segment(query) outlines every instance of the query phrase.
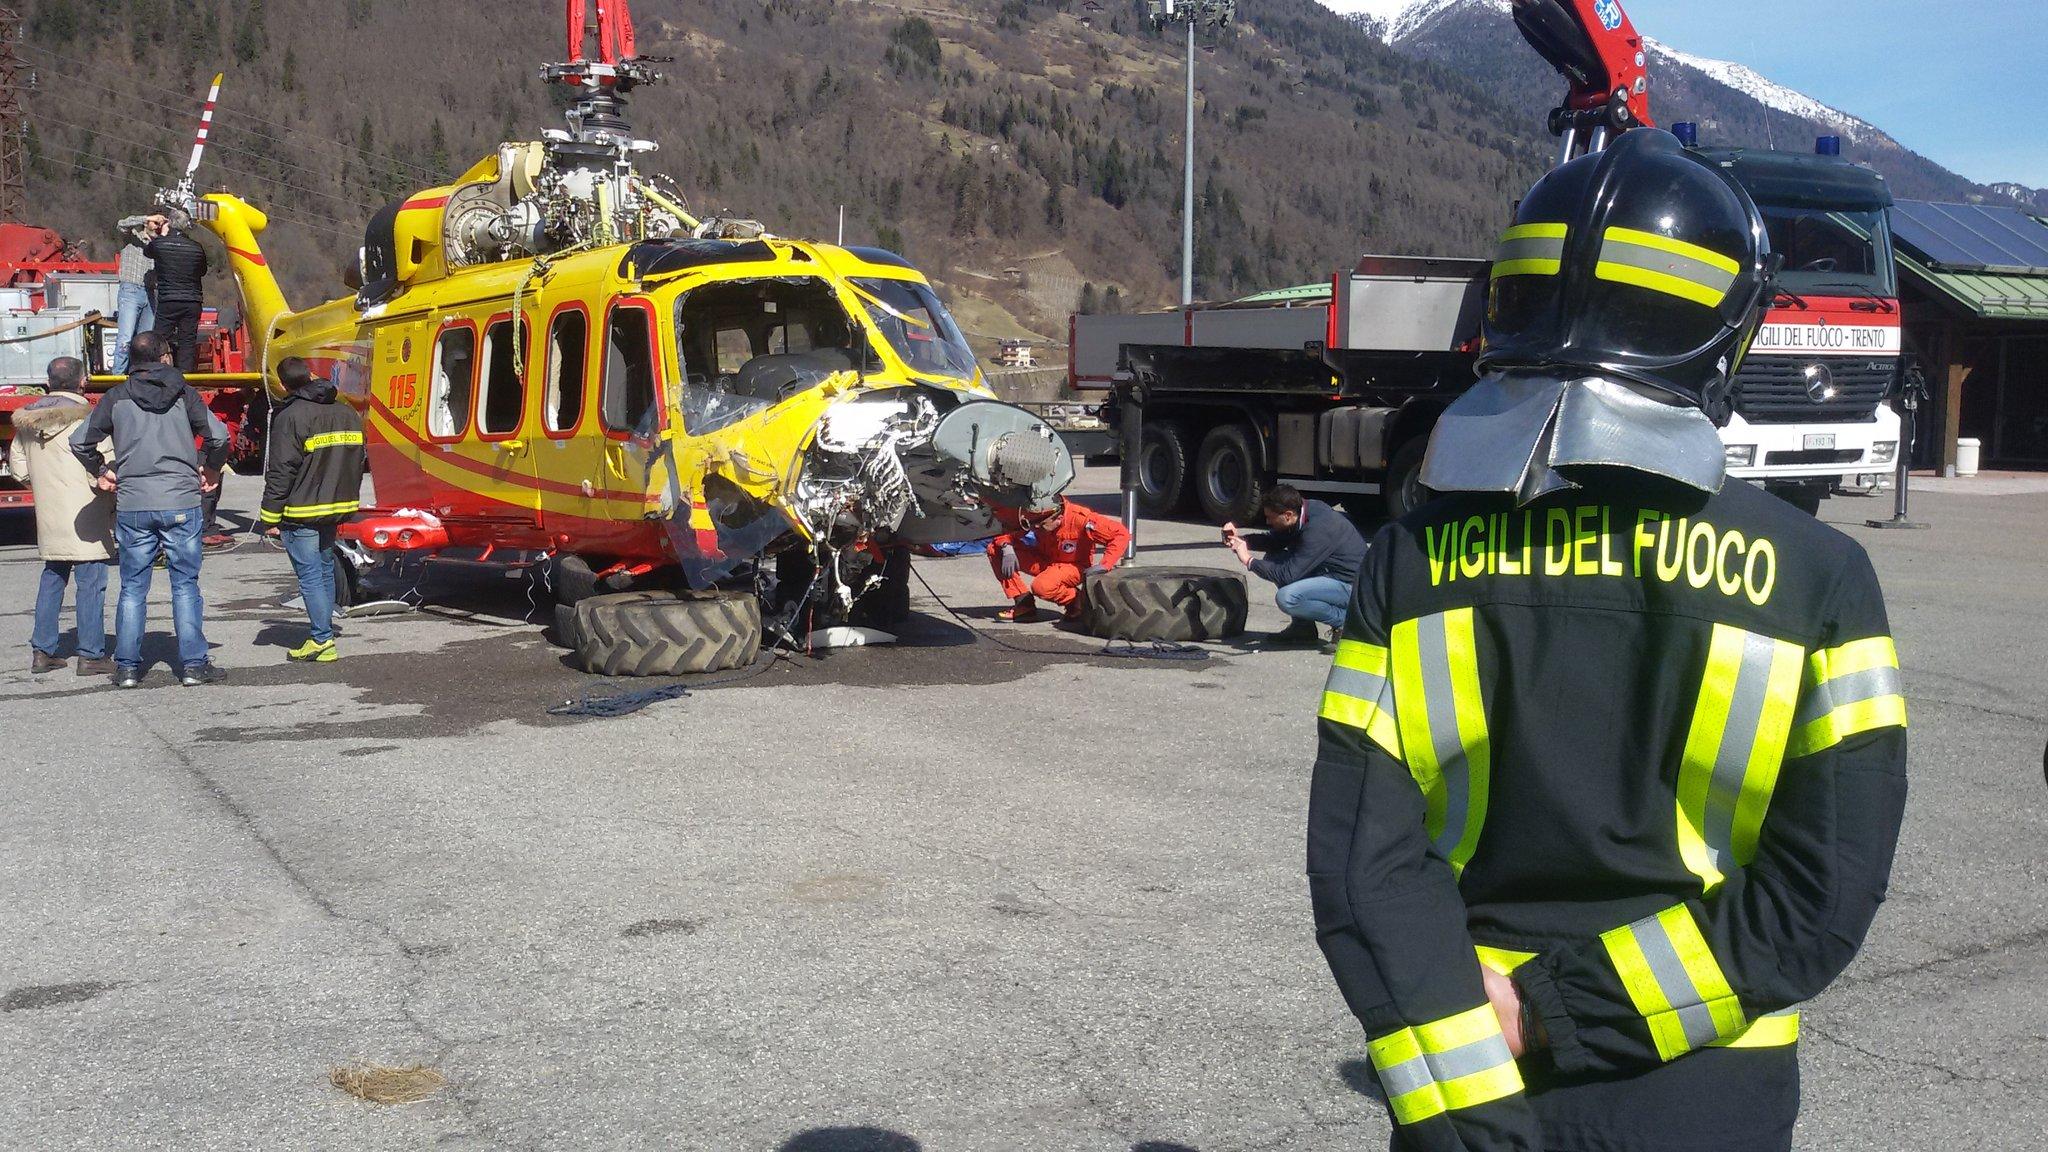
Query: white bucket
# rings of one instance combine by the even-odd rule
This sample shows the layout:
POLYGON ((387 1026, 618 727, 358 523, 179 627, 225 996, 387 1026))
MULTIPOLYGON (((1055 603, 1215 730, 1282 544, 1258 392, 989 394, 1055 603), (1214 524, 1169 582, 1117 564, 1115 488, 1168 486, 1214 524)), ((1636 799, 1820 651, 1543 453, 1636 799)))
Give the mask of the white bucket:
POLYGON ((1977 438, 1959 438, 1957 442, 1956 475, 1963 477, 1974 476, 1979 472, 1981 449, 1981 441, 1977 438))

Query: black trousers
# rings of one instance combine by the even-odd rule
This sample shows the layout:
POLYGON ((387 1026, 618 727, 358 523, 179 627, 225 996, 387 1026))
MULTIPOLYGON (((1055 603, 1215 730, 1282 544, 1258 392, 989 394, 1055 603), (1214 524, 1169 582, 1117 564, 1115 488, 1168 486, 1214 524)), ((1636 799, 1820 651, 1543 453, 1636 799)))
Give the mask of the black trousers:
POLYGON ((170 341, 173 349, 175 366, 182 372, 195 371, 197 354, 198 328, 203 304, 199 301, 160 301, 156 305, 155 333, 170 341))

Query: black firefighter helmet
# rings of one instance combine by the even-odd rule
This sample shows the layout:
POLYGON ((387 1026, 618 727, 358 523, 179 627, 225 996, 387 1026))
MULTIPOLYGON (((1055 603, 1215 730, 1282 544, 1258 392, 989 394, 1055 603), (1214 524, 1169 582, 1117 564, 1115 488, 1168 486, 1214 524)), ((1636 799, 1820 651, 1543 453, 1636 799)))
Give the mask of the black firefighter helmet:
POLYGON ((1545 175, 1520 202, 1491 273, 1481 370, 1529 369, 1608 377, 1658 388, 1702 409, 1717 425, 1728 422, 1730 381, 1767 305, 1772 267, 1763 217, 1745 191, 1729 176, 1661 130, 1637 129, 1623 133, 1605 150, 1570 161, 1545 175))

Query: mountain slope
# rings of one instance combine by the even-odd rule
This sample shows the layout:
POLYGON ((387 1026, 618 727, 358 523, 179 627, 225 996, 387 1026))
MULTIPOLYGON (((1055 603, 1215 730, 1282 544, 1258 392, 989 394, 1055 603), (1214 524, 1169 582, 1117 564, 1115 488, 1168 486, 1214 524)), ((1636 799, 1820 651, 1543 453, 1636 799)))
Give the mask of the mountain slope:
MULTIPOLYGON (((1084 286, 1114 286, 1129 305, 1168 303, 1178 280, 1182 56, 1177 39, 1145 28, 1138 0, 1117 0, 1103 12, 1028 0, 645 0, 636 6, 642 53, 670 57, 671 82, 634 93, 632 122, 661 146, 644 167, 674 176, 697 209, 755 216, 783 234, 831 237, 844 203, 848 241, 897 247, 963 297, 985 334, 1058 333, 1084 286)), ((34 0, 26 52, 45 82, 31 97, 31 197, 45 221, 104 250, 109 225, 182 166, 204 80, 219 66, 229 73, 201 185, 234 189, 272 213, 265 245, 295 304, 334 295, 367 215, 389 200, 451 177, 500 141, 560 125, 561 98, 537 79, 538 64, 561 54, 558 4, 526 0, 34 0)), ((1514 197, 1541 171, 1544 149, 1511 114, 1465 78, 1395 52, 1309 0, 1268 0, 1200 56, 1198 292, 1215 297, 1322 277, 1361 250, 1478 254, 1487 250, 1514 197)))

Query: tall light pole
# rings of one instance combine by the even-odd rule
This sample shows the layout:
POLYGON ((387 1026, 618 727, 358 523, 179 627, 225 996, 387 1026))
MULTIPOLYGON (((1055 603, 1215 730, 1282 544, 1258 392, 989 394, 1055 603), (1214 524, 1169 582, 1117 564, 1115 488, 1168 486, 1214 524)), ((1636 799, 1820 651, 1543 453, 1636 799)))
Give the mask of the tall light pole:
POLYGON ((1182 267, 1181 304, 1184 309, 1192 305, 1195 195, 1194 189, 1195 61, 1197 27, 1204 25, 1219 29, 1228 25, 1234 17, 1235 0, 1148 0, 1148 19, 1159 29, 1175 23, 1186 25, 1187 58, 1182 267))

